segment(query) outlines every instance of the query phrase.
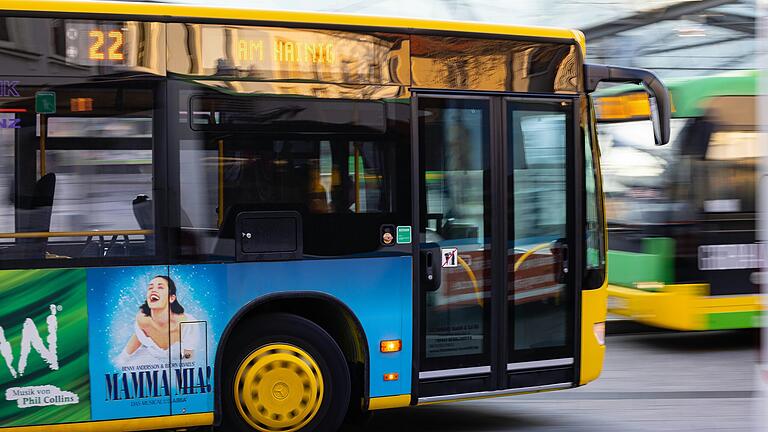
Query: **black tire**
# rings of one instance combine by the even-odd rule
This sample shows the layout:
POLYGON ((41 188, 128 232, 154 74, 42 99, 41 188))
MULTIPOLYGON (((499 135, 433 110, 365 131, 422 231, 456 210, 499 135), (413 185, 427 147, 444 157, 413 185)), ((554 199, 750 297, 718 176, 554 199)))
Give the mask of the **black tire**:
POLYGON ((344 355, 332 337, 323 329, 311 321, 295 315, 282 313, 274 313, 257 317, 246 321, 237 328, 228 342, 223 360, 221 378, 222 424, 217 431, 224 432, 249 432, 258 431, 247 422, 238 411, 235 400, 234 389, 237 371, 245 359, 260 348, 273 343, 288 344, 299 348, 309 354, 317 364, 323 379, 324 394, 319 409, 313 418, 299 431, 304 432, 336 432, 343 421, 349 405, 351 389, 350 375, 344 355))

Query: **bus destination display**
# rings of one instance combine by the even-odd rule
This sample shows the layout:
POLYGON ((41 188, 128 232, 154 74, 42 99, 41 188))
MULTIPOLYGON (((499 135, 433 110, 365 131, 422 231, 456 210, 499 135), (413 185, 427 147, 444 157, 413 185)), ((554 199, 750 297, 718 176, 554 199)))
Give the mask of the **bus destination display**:
POLYGON ((184 26, 176 25, 169 27, 170 44, 179 49, 169 49, 170 61, 169 70, 175 73, 266 80, 316 80, 330 82, 398 83, 408 81, 405 77, 397 76, 399 66, 406 61, 398 57, 408 52, 403 48, 405 40, 398 35, 378 34, 369 34, 329 30, 210 25, 184 26), (187 58, 181 56, 190 46, 195 48, 187 52, 187 58))
POLYGON ((94 22, 67 22, 65 35, 66 41, 66 54, 67 62, 85 66, 97 66, 101 65, 110 66, 124 65, 126 61, 126 51, 127 35, 129 28, 121 23, 111 23, 107 24, 94 22))

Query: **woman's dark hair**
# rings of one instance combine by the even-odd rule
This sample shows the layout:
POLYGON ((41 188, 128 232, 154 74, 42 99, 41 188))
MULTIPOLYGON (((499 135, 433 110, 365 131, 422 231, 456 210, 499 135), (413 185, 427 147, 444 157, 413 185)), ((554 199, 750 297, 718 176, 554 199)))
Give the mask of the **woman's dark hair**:
MULTIPOLYGON (((168 296, 176 295, 177 289, 174 281, 170 277, 162 275, 157 275, 152 279, 158 278, 162 278, 167 282, 168 286, 168 296)), ((170 309, 171 313, 178 314, 182 314, 185 310, 177 300, 170 303, 170 309)), ((150 309, 146 300, 140 307, 140 311, 145 315, 148 316, 152 315, 150 309)))

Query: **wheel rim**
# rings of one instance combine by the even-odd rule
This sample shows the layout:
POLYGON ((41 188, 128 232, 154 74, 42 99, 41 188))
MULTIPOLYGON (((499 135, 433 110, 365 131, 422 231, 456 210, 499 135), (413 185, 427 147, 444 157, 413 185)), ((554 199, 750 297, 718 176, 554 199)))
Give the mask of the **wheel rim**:
POLYGON ((315 360, 305 351, 295 346, 286 344, 269 344, 259 348, 246 357, 235 374, 234 399, 238 410, 243 419, 255 429, 266 432, 291 432, 296 431, 307 425, 315 416, 321 407, 323 396, 323 377, 315 360))

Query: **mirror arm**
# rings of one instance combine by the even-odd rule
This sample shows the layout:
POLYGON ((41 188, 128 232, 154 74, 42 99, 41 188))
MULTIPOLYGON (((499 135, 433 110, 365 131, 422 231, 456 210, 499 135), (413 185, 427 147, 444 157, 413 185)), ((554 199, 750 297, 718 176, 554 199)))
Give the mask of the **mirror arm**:
POLYGON ((599 83, 604 82, 642 84, 656 101, 660 126, 659 136, 657 138, 657 145, 668 144, 670 136, 671 102, 669 92, 656 74, 646 69, 594 64, 584 64, 585 89, 588 94, 595 91, 599 83))

